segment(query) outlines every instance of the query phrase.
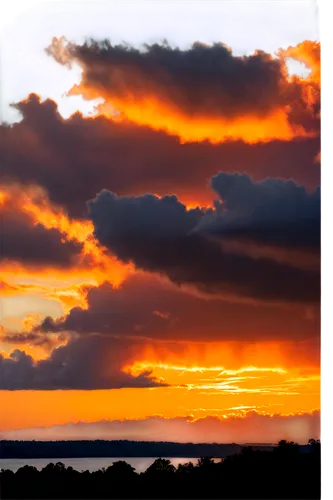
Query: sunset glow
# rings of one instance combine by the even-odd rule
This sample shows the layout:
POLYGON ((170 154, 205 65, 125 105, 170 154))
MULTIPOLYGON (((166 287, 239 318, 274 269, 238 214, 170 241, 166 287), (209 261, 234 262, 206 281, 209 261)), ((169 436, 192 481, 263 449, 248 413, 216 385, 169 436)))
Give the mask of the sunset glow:
MULTIPOLYGON (((181 143, 203 141, 207 140, 213 144, 230 140, 241 140, 250 144, 258 142, 268 142, 274 139, 288 141, 296 137, 314 137, 318 134, 314 131, 305 131, 302 126, 290 126, 287 117, 289 108, 274 111, 271 115, 263 117, 242 117, 231 120, 224 120, 219 117, 215 119, 196 116, 190 118, 182 115, 170 105, 166 105, 153 97, 149 97, 139 100, 134 97, 121 100, 114 98, 108 104, 108 96, 105 95, 105 103, 98 105, 98 112, 112 120, 118 122, 125 120, 141 125, 146 125, 155 130, 162 130, 169 134, 178 136, 181 143)), ((87 99, 95 99, 98 94, 82 85, 71 89, 69 95, 82 95, 87 99)))
POLYGON ((105 39, 95 33, 54 29, 40 56, 32 55, 30 91, 9 106, 20 116, 11 123, 2 121, 0 199, 2 242, 0 261, 0 327, 1 397, 0 430, 4 439, 117 439, 229 442, 272 442, 287 438, 306 443, 309 438, 320 438, 320 92, 321 88, 320 43, 305 31, 293 38, 282 33, 281 44, 254 48, 242 40, 242 28, 237 28, 238 43, 231 47, 229 39, 213 42, 210 35, 186 44, 174 25, 175 40, 157 41, 148 29, 145 46, 133 27, 134 40, 105 39), (288 71, 289 60, 305 65, 307 77, 288 71), (43 79, 34 69, 34 56, 43 68, 43 79), (83 113, 87 100, 94 110, 83 113), (64 101, 71 111, 64 114, 64 101))

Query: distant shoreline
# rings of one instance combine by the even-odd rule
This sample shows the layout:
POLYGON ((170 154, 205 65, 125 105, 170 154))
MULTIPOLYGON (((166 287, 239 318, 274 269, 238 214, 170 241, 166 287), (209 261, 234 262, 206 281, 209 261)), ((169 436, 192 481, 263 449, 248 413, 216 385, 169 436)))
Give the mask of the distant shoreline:
POLYGON ((154 457, 177 458, 181 457, 196 458, 202 456, 210 456, 216 458, 224 458, 229 455, 238 454, 245 446, 251 446, 256 449, 260 449, 268 451, 272 449, 276 445, 268 444, 257 444, 253 445, 247 444, 188 443, 166 442, 156 441, 98 440, 34 441, 16 441, 2 440, 0 443, 0 458, 6 459, 15 458, 19 459, 40 458, 83 458, 112 457, 116 458, 129 457, 154 457))

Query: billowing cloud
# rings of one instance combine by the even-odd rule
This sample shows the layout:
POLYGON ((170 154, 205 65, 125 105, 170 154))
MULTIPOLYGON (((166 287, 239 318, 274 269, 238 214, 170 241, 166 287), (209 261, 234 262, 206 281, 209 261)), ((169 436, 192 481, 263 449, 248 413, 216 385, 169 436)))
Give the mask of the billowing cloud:
POLYGON ((105 188, 120 194, 136 195, 151 192, 159 194, 177 193, 178 198, 190 205, 212 203, 212 192, 209 188, 209 179, 219 171, 241 171, 249 173, 258 181, 268 176, 291 178, 312 189, 320 184, 320 170, 314 167, 313 161, 320 148, 320 138, 311 138, 282 142, 277 140, 267 143, 247 144, 241 141, 212 145, 208 142, 181 144, 176 137, 128 122, 116 122, 101 116, 86 118, 77 113, 65 120, 59 114, 56 103, 51 100, 42 101, 32 93, 28 98, 16 105, 23 117, 21 121, 10 126, 1 124, 1 179, 6 182, 13 180, 20 182, 23 186, 31 183, 40 185, 46 189, 51 201, 62 206, 74 217, 86 216, 85 202, 105 188))
POLYGON ((89 212, 95 228, 96 237, 120 259, 125 262, 133 262, 140 269, 164 274, 175 283, 191 285, 205 292, 217 294, 222 293, 272 301, 316 302, 319 298, 319 269, 301 269, 285 262, 272 259, 269 255, 263 255, 259 258, 248 253, 232 252, 222 244, 214 232, 202 230, 206 223, 217 217, 217 225, 228 226, 228 232, 258 240, 258 233, 270 243, 279 243, 295 237, 300 233, 300 244, 308 228, 314 238, 314 244, 318 246, 319 204, 319 192, 309 195, 295 184, 272 179, 259 186, 246 176, 222 176, 214 179, 220 193, 224 194, 231 207, 230 211, 217 203, 215 210, 188 209, 174 196, 157 197, 151 194, 135 197, 120 197, 105 189, 93 200, 88 203, 89 212), (228 188, 236 183, 243 185, 242 199, 231 190, 228 195, 228 188), (276 227, 276 238, 273 232, 264 237, 263 227, 269 227, 271 217, 276 227), (273 190, 277 191, 277 195, 268 193, 273 190), (291 232, 297 228, 296 236, 291 232), (258 199, 257 192, 262 194, 258 199))
POLYGON ((320 81, 318 69, 320 58, 320 47, 318 43, 307 41, 291 50, 278 52, 276 57, 259 50, 248 56, 234 56, 231 49, 222 43, 216 43, 210 46, 197 42, 186 50, 171 47, 168 43, 147 45, 139 49, 126 45, 113 45, 109 40, 87 42, 81 46, 54 38, 47 52, 60 63, 69 65, 73 60, 83 67, 82 81, 70 90, 69 95, 81 94, 86 99, 103 98, 104 102, 98 106, 99 110, 115 121, 127 120, 142 125, 147 125, 156 130, 164 130, 173 135, 177 135, 184 142, 208 140, 215 143, 231 140, 242 140, 249 143, 262 142, 278 139, 291 140, 295 137, 315 136, 319 133, 320 81), (312 70, 307 78, 289 77, 284 57, 292 57, 305 63, 312 70))
POLYGON ((309 193, 304 187, 292 181, 286 181, 279 179, 268 178, 260 182, 254 182, 252 178, 245 174, 241 175, 236 173, 220 173, 212 178, 212 187, 219 195, 223 201, 222 210, 217 210, 213 216, 208 215, 203 219, 201 228, 209 232, 224 237, 242 238, 258 242, 293 248, 308 248, 319 251, 320 243, 320 208, 321 200, 319 187, 314 193, 309 193))
POLYGON ((301 339, 319 339, 319 308, 313 309, 310 319, 304 306, 277 306, 243 303, 227 298, 211 297, 194 294, 167 281, 151 275, 135 275, 128 278, 116 289, 108 283, 88 291, 86 308, 74 307, 65 318, 54 320, 49 317, 35 327, 34 333, 44 333, 74 332, 80 336, 98 332, 106 335, 146 339, 147 343, 153 340, 202 342, 219 341, 265 341, 301 339))
POLYGON ((62 267, 71 266, 78 257, 82 249, 82 245, 76 241, 64 241, 61 232, 55 228, 46 228, 42 224, 36 223, 33 217, 27 212, 22 209, 22 195, 17 188, 6 188, 0 192, 4 196, 0 205, 1 221, 1 241, 0 260, 20 261, 26 263, 27 265, 42 266, 52 265, 56 267, 62 267))
POLYGON ((150 372, 145 371, 135 376, 122 371, 122 366, 131 359, 140 347, 140 343, 130 343, 104 336, 93 335, 82 338, 70 340, 68 344, 54 349, 49 358, 36 361, 24 352, 17 349, 12 352, 9 357, 0 356, 1 380, 1 390, 54 390, 61 389, 65 390, 74 389, 80 390, 107 389, 130 387, 153 387, 164 385, 151 376, 150 372))
POLYGON ((262 414, 254 410, 245 412, 243 416, 235 416, 231 415, 226 418, 221 418, 214 416, 197 419, 191 417, 165 418, 158 416, 144 419, 112 420, 105 420, 97 422, 82 422, 57 425, 47 428, 41 427, 3 432, 3 439, 26 440, 64 440, 105 439, 128 440, 185 442, 202 443, 212 442, 219 443, 276 443, 281 439, 292 440, 301 444, 307 442, 309 438, 320 439, 320 411, 290 415, 276 415, 262 414))

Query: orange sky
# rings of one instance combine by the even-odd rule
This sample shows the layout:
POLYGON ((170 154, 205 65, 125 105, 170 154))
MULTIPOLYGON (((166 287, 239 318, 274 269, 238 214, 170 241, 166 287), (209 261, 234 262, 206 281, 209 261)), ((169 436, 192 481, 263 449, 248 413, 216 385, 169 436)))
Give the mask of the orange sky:
MULTIPOLYGON (((40 426, 48 426, 83 420, 92 422, 104 419, 144 418, 151 415, 162 415, 168 418, 172 417, 192 415, 196 418, 212 415, 223 416, 242 415, 246 408, 255 409, 260 413, 271 414, 295 414, 299 412, 309 412, 320 408, 320 376, 318 367, 281 369, 281 368, 250 367, 233 371, 224 375, 219 372, 221 367, 200 367, 200 371, 187 371, 194 368, 189 360, 187 370, 180 366, 167 365, 163 368, 153 367, 153 373, 167 380, 174 387, 147 389, 133 389, 85 391, 2 391, 1 396, 3 404, 0 421, 2 430, 19 429, 40 426), (24 414, 19 410, 24 407, 24 414)), ((265 360, 265 351, 262 356, 265 360)))
MULTIPOLYGON (((281 326, 281 340, 270 340, 266 331, 256 333, 253 318, 247 325, 250 341, 240 335, 233 341, 212 341, 206 331, 191 342, 171 338, 141 339, 143 346, 136 354, 131 353, 121 367, 122 372, 135 376, 146 373, 169 386, 104 390, 25 390, 1 391, 0 429, 4 431, 80 421, 93 422, 104 419, 140 419, 154 415, 160 415, 167 418, 192 415, 195 419, 216 414, 220 417, 241 416, 253 410, 266 415, 307 413, 320 409, 320 367, 318 351, 319 337, 302 336, 303 322, 315 323, 317 307, 285 304, 268 311, 258 300, 253 306, 252 317, 267 315, 268 321, 281 326), (289 339, 283 330, 286 320, 290 326, 292 319, 296 326, 289 339), (263 340, 252 340, 259 335, 263 340)), ((96 241, 92 221, 70 217, 65 208, 50 201, 47 190, 37 185, 20 184, 17 180, 3 183, 0 190, 0 206, 3 218, 13 211, 19 217, 27 217, 32 227, 40 225, 48 231, 57 230, 63 243, 76 242, 80 249, 67 268, 51 264, 39 264, 7 259, 1 262, 0 296, 2 301, 0 351, 6 359, 16 348, 26 352, 35 362, 49 358, 54 349, 70 341, 70 332, 49 334, 48 343, 4 340, 6 335, 31 332, 47 315, 58 321, 74 308, 88 309, 87 296, 89 290, 108 282, 117 290, 129 276, 141 273, 132 265, 121 262, 96 241)), ((84 82, 71 89, 69 95, 81 94, 86 98, 104 97, 105 101, 97 111, 114 122, 128 120, 139 127, 144 125, 179 137, 181 143, 209 140, 213 144, 232 138, 249 144, 274 140, 288 141, 315 136, 318 132, 288 122, 289 107, 280 107, 263 116, 244 115, 226 119, 202 116, 189 117, 171 104, 151 95, 139 100, 134 95, 123 99, 108 95, 99 88, 91 88, 84 82), (114 107, 121 113, 116 116, 111 112, 114 107)), ((280 57, 292 57, 305 63, 312 71, 307 79, 293 77, 297 84, 304 86, 304 98, 310 108, 316 98, 314 87, 320 85, 320 68, 313 47, 305 43, 280 53, 280 57)), ((309 268, 318 266, 318 256, 295 249, 283 251, 271 247, 243 245, 240 251, 288 262, 292 266, 309 268)), ((200 205, 197 193, 186 193, 178 198, 187 204, 187 209, 200 205)), ((168 312, 154 311, 155 316, 168 317, 168 312)), ((239 300, 226 297, 223 303, 239 300)))

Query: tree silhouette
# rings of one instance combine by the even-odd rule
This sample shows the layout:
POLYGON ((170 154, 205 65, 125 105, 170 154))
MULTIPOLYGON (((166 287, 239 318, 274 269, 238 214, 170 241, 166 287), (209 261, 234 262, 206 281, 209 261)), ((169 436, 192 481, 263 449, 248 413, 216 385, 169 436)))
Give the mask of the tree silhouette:
POLYGON ((184 499, 188 498, 199 499, 258 499, 297 499, 320 500, 320 441, 312 439, 304 446, 300 446, 296 443, 283 440, 272 450, 263 450, 256 447, 244 447, 241 452, 229 456, 217 463, 209 456, 202 456, 195 465, 191 462, 178 465, 176 470, 169 459, 159 458, 143 473, 138 474, 130 464, 121 460, 113 463, 110 467, 93 472, 85 471, 80 472, 59 462, 49 464, 39 472, 36 467, 26 466, 20 468, 17 472, 2 470, 0 474, 1 499, 122 499, 145 498, 184 499))
POLYGON ((199 468, 206 468, 211 467, 214 462, 213 457, 200 457, 198 460, 198 464, 197 464, 199 468))
POLYGON ((148 475, 154 475, 158 474, 169 475, 175 472, 175 468, 172 464, 170 460, 161 458, 157 458, 153 463, 146 471, 147 476, 148 475))
POLYGON ((319 439, 309 439, 308 444, 311 448, 312 450, 320 453, 321 449, 321 443, 319 439))
POLYGON ((118 461, 111 464, 113 465, 109 467, 105 470, 105 474, 106 474, 110 477, 111 477, 124 480, 129 479, 131 479, 135 474, 135 468, 131 466, 131 465, 124 461, 118 461))
POLYGON ((177 474, 181 475, 190 474, 192 473, 195 466, 194 465, 192 462, 187 462, 189 463, 182 464, 178 464, 178 466, 176 472, 177 474))
POLYGON ((299 452, 299 445, 296 443, 292 441, 280 440, 282 441, 279 441, 278 445, 274 450, 274 452, 279 454, 281 455, 286 459, 293 459, 299 452))

